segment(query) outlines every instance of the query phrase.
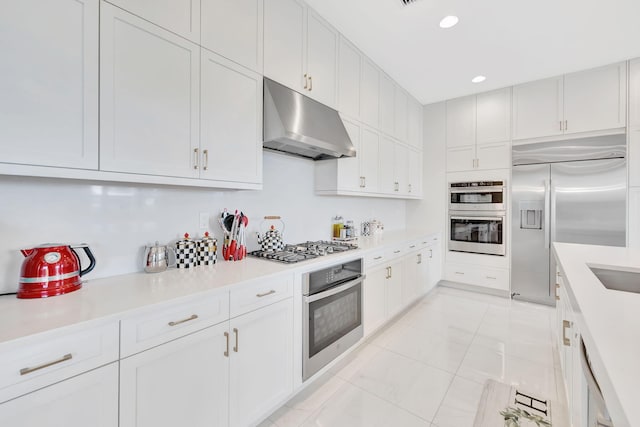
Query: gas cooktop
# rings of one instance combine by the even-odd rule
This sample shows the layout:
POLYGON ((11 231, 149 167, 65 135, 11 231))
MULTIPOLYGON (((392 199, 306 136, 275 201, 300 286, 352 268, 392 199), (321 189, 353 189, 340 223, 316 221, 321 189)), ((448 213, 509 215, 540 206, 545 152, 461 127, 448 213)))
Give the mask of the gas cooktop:
POLYGON ((282 251, 268 251, 258 250, 250 252, 249 255, 275 261, 286 263, 294 263, 336 253, 340 253, 358 248, 356 246, 348 243, 325 241, 308 241, 304 243, 290 245, 286 245, 282 251))

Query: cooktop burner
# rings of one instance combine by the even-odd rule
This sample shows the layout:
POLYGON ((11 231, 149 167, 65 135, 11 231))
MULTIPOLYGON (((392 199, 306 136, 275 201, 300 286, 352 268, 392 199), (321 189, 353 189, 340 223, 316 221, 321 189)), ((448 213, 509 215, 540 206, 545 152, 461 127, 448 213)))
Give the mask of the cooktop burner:
POLYGON ((286 263, 293 263, 331 254, 344 252, 356 248, 357 246, 345 243, 326 241, 308 241, 304 243, 290 245, 286 245, 282 251, 273 252, 269 251, 258 250, 250 252, 249 255, 286 263))

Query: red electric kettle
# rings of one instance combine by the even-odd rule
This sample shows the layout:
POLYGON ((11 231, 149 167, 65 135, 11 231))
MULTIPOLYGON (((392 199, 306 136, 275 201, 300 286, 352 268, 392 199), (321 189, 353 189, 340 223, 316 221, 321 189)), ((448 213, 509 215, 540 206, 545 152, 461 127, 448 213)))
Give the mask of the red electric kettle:
POLYGON ((70 245, 58 244, 44 244, 34 248, 20 250, 25 257, 22 264, 17 297, 26 299, 35 298, 42 298, 59 295, 71 292, 81 288, 82 284, 80 277, 89 272, 95 267, 96 261, 87 244, 70 245), (80 259, 74 248, 82 248, 90 261, 90 265, 82 271, 80 259))

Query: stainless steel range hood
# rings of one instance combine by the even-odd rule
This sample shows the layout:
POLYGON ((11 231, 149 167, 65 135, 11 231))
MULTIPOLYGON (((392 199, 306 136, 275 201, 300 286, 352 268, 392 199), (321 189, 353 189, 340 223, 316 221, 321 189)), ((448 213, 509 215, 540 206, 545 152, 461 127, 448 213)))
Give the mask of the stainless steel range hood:
POLYGON ((317 160, 332 159, 343 157, 354 157, 356 152, 341 119, 336 111, 289 88, 264 77, 264 98, 263 147, 267 149, 317 160))

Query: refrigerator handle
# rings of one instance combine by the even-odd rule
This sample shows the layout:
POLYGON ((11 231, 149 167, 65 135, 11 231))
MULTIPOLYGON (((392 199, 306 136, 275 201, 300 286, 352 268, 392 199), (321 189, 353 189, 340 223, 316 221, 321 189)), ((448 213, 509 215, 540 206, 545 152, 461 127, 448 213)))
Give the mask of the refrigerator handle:
POLYGON ((545 248, 550 248, 550 200, 551 196, 550 194, 551 180, 545 180, 544 183, 545 188, 544 201, 544 237, 545 241, 544 242, 545 248))
MULTIPOLYGON (((549 190, 550 204, 550 220, 552 215, 555 216, 556 208, 556 193, 555 188, 551 179, 550 178, 549 183, 550 192, 549 190)), ((554 219, 549 230, 550 242, 555 241, 556 235, 555 237, 556 231, 556 222, 554 217, 554 219)))

